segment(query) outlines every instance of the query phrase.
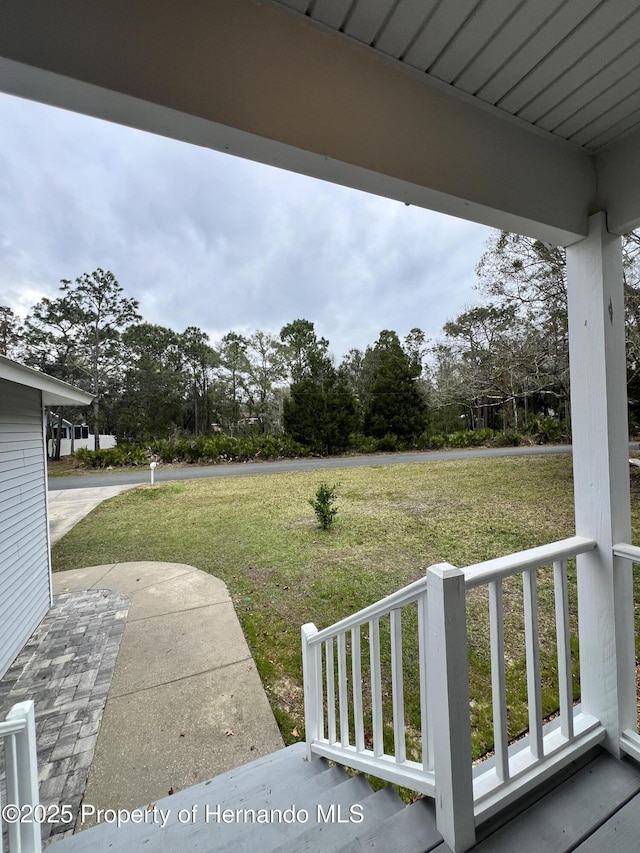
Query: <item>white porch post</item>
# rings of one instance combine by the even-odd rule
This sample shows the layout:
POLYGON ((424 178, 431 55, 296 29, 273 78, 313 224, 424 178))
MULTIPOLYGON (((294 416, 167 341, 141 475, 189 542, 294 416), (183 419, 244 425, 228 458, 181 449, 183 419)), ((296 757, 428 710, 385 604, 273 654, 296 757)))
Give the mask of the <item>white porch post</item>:
POLYGON ((436 790, 435 804, 437 826, 446 843, 456 853, 468 850, 475 845, 475 825, 472 774, 472 758, 469 701, 469 687, 465 587, 464 572, 450 564, 442 563, 430 567, 427 571, 428 642, 427 647, 427 692, 433 730, 433 756, 436 790))
POLYGON ((582 702, 584 711, 598 717, 607 730, 606 747, 619 756, 619 737, 624 728, 635 727, 635 662, 633 625, 632 564, 612 555, 612 544, 631 541, 630 516, 624 305, 621 240, 607 232, 605 212, 590 216, 588 237, 567 248, 567 270, 573 455, 576 534, 597 539, 597 549, 578 557, 579 628, 582 702))

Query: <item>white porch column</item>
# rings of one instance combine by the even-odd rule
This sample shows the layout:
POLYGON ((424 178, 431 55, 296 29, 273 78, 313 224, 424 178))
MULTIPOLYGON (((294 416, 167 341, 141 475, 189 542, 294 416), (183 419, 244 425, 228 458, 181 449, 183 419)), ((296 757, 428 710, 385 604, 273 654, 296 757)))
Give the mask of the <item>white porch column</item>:
POLYGON ((567 249, 567 267, 573 455, 576 534, 596 538, 598 549, 578 557, 579 634, 583 710, 599 718, 607 731, 606 748, 619 756, 619 737, 624 728, 635 727, 635 694, 634 613, 631 564, 612 555, 612 544, 631 541, 630 516, 624 305, 621 240, 607 232, 605 212, 590 216, 588 237, 567 249))

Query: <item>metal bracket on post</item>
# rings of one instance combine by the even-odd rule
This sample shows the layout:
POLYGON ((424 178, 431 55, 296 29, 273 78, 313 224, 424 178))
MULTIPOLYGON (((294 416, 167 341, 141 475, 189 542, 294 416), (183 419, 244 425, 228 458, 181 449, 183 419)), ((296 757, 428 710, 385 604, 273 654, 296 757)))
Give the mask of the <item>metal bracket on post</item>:
POLYGON ((464 572, 450 564, 444 563, 430 567, 427 572, 428 642, 427 646, 428 658, 427 674, 431 724, 433 728, 433 755, 436 795, 436 818, 438 830, 454 853, 463 853, 475 845, 475 827, 473 793, 471 739, 469 705, 469 685, 464 572))

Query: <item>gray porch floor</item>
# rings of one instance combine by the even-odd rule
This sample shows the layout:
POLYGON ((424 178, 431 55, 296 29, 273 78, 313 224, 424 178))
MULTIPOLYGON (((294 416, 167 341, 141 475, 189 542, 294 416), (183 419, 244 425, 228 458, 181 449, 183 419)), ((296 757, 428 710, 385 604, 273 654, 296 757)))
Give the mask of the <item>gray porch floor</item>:
MULTIPOLYGON (((433 803, 427 799, 404 808, 389 788, 373 794, 361 776, 350 780, 341 768, 331 768, 322 760, 306 763, 303 745, 299 744, 145 807, 149 818, 142 823, 117 826, 103 824, 60 842, 60 853, 143 850, 153 853, 209 851, 282 851, 318 853, 333 851, 392 851, 396 853, 451 853, 435 828, 433 803), (242 817, 226 823, 215 817, 225 810, 292 809, 308 813, 307 821, 257 823, 242 817), (341 808, 342 821, 319 819, 318 804, 326 811, 331 803, 341 808), (360 803, 364 819, 358 824, 343 819, 352 803, 360 803), (151 808, 169 816, 164 829, 149 814, 151 808), (183 822, 177 819, 181 809, 183 822)), ((628 760, 619 761, 598 749, 566 769, 552 783, 530 795, 526 801, 478 829, 477 853, 560 853, 614 850, 618 853, 637 853, 640 828, 640 768, 628 760)))
MULTIPOLYGON (((614 850, 618 853, 634 853, 640 849, 640 768, 630 759, 618 760, 599 749, 567 769, 560 775, 505 814, 479 828, 478 836, 480 840, 475 849, 480 853, 540 853, 567 853, 571 851, 593 853, 597 851, 614 850)), ((447 853, 448 847, 441 845, 435 848, 439 853, 447 853)))

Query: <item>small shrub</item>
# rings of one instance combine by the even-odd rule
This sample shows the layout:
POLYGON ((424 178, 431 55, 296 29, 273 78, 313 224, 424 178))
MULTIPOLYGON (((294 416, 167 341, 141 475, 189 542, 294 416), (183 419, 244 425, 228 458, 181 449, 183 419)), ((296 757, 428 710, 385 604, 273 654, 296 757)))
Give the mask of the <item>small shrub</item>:
POLYGON ((490 444, 493 440, 495 435, 494 430, 487 428, 483 428, 478 430, 472 431, 469 434, 470 437, 469 442, 471 446, 478 446, 490 444))
POLYGON ((522 443, 522 436, 518 433, 512 431, 501 433, 499 432, 495 434, 494 441, 497 447, 518 446, 522 443))
POLYGON ((456 448, 464 448, 471 445, 471 438, 472 432, 467 430, 462 431, 457 431, 448 435, 447 440, 447 445, 456 448))
POLYGON ((435 433, 430 437, 429 444, 429 448, 434 449, 439 449, 444 447, 446 443, 446 437, 440 433, 435 433))
POLYGON ((375 438, 371 436, 367 436, 361 433, 355 433, 350 436, 349 443, 350 449, 360 453, 375 453, 377 450, 377 442, 375 438))
POLYGON ((534 435, 536 443, 541 444, 561 442, 566 436, 564 426, 562 422, 556 418, 550 417, 539 417, 534 422, 532 431, 534 435))
POLYGON ((416 445, 418 450, 439 449, 445 446, 446 442, 446 437, 442 434, 437 432, 435 433, 430 433, 426 429, 418 438, 416 445))
POLYGON ((394 452, 400 449, 399 446, 398 437, 392 433, 388 433, 377 440, 376 446, 377 452, 394 452))
POLYGON ((330 487, 324 482, 317 487, 315 499, 309 499, 309 503, 315 511, 320 529, 327 530, 334 523, 338 510, 335 505, 336 497, 337 483, 330 487))

